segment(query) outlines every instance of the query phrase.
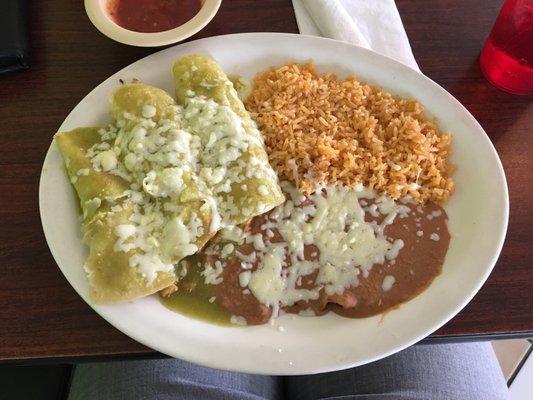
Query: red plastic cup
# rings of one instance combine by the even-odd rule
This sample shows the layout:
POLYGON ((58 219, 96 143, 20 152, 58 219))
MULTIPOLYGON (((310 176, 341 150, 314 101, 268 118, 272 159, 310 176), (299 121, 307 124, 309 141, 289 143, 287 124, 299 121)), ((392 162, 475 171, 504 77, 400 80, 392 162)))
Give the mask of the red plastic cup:
POLYGON ((514 94, 523 95, 533 94, 533 0, 506 0, 502 8, 480 55, 480 63, 481 69, 486 78, 494 85, 503 90, 514 94))

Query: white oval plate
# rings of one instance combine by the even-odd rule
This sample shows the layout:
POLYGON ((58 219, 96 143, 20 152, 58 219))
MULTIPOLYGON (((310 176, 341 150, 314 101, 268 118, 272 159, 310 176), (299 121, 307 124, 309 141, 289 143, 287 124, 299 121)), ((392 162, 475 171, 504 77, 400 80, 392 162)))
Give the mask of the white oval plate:
MULTIPOLYGON (((284 330, 268 325, 243 328, 220 327, 189 318, 168 310, 153 296, 125 304, 105 305, 91 305, 95 311, 118 329, 141 343, 165 354, 214 368, 255 373, 281 375, 316 373, 342 369, 367 363, 397 352, 427 336, 452 318, 469 302, 485 281, 494 266, 504 241, 508 217, 508 194, 504 172, 496 151, 482 128, 465 108, 447 92, 431 80, 402 64, 367 50, 344 43, 320 38, 288 34, 252 33, 214 37, 183 44, 154 54, 128 66, 105 81, 85 97, 66 118, 59 130, 64 131, 81 126, 103 125, 108 122, 108 96, 119 84, 119 78, 126 82, 135 78, 173 93, 171 67, 177 57, 192 53, 208 54, 215 58, 226 72, 250 78, 263 69, 293 60, 302 61, 314 60, 321 71, 334 71, 343 76, 354 73, 363 80, 380 85, 389 91, 416 98, 425 105, 429 115, 436 116, 442 129, 453 132, 453 161, 459 166, 455 176, 457 190, 446 207, 452 238, 442 273, 424 293, 386 315, 363 319, 345 319, 332 314, 321 317, 308 318, 291 315, 282 316, 277 322, 284 330)), ((62 158, 53 142, 45 159, 40 182, 40 212, 47 242, 60 269, 77 292, 88 302, 88 284, 83 267, 88 251, 81 239, 75 194, 64 172, 62 158)))

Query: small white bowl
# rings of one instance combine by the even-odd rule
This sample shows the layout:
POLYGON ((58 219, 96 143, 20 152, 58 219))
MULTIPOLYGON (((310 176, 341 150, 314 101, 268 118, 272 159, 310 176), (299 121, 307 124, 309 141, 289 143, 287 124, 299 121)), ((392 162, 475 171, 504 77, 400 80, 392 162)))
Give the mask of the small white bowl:
POLYGON ((220 6, 222 0, 201 0, 202 6, 199 12, 191 19, 185 23, 173 29, 165 31, 153 33, 145 33, 128 30, 118 25, 109 14, 107 5, 110 0, 85 0, 85 10, 90 20, 99 31, 108 37, 118 42, 130 45, 144 47, 150 47, 163 46, 181 41, 195 34, 208 24, 214 17, 220 6))

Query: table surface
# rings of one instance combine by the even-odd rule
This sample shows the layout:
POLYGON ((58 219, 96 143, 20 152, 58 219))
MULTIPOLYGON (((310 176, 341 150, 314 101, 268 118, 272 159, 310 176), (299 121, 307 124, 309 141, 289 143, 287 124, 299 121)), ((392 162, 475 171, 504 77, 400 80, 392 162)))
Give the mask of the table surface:
MULTIPOLYGON (((125 46, 105 38, 90 24, 80 1, 49 0, 30 2, 29 19, 32 61, 29 71, 0 76, 0 192, 0 356, 0 360, 56 359, 146 356, 155 353, 116 330, 94 312, 72 289, 55 264, 43 236, 38 209, 38 181, 42 163, 53 135, 72 108, 93 88, 116 71, 141 58, 158 50, 125 46)), ((486 284, 465 309, 451 321, 431 336, 429 340, 499 337, 533 334, 533 276, 531 267, 533 255, 532 209, 533 133, 533 105, 531 97, 512 96, 495 89, 482 77, 478 64, 478 53, 494 21, 502 2, 494 0, 436 0, 429 5, 426 0, 399 0, 398 6, 416 58, 422 71, 456 97, 482 125, 493 142, 502 160, 508 179, 511 208, 508 234, 500 259, 486 284)), ((298 32, 290 0, 224 0, 221 9, 213 21, 192 39, 229 33, 259 31, 298 32)))

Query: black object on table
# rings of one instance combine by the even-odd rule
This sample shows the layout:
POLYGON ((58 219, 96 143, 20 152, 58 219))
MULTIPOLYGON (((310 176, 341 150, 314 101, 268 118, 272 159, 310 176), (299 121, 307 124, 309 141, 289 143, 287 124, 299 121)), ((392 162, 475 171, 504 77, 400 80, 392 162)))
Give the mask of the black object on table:
POLYGON ((26 0, 0 0, 0 74, 29 68, 28 38, 27 19, 27 4, 26 0))

